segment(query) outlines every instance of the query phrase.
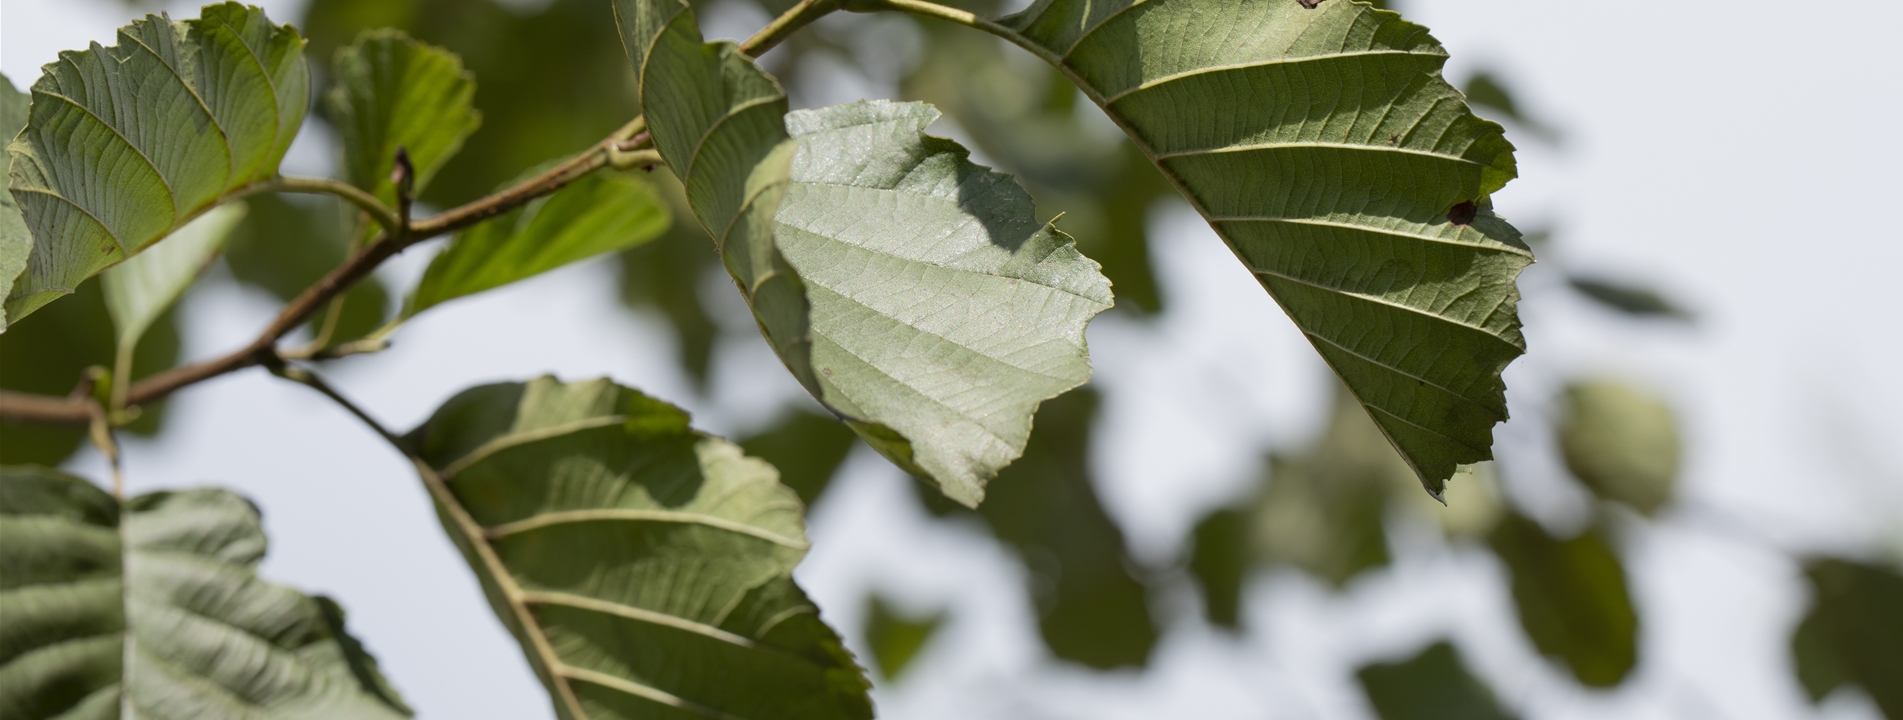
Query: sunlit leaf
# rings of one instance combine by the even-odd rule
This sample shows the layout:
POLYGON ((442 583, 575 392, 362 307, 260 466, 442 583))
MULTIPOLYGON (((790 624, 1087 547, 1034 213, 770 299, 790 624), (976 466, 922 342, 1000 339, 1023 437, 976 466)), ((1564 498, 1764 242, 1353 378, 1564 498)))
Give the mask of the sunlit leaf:
POLYGON ((1493 532, 1488 542, 1507 566, 1521 624, 1540 652, 1565 662, 1577 680, 1591 687, 1612 687, 1623 681, 1637 662, 1637 618, 1623 568, 1601 531, 1593 528, 1571 539, 1554 539, 1534 520, 1512 513, 1493 532))
POLYGON ((866 640, 880 675, 887 680, 895 680, 903 673, 910 663, 931 639, 945 620, 943 611, 916 617, 903 613, 894 608, 876 593, 869 598, 865 631, 866 640))
POLYGON ((1058 65, 1107 111, 1180 188, 1308 337, 1437 497, 1457 466, 1491 458, 1492 426, 1508 417, 1500 371, 1523 351, 1514 280, 1532 258, 1517 231, 1492 213, 1489 197, 1516 174, 1511 148, 1498 125, 1477 118, 1440 74, 1447 52, 1420 27, 1363 3, 1284 0, 1214 3, 1203 0, 1050 0, 998 21, 1041 57, 1058 65))
POLYGON ((0 716, 11 718, 95 718, 148 717, 258 720, 325 717, 400 718, 411 714, 358 642, 345 634, 341 610, 334 603, 260 580, 254 574, 267 546, 257 509, 243 498, 221 489, 152 493, 122 503, 82 479, 38 466, 0 467, 0 566, 6 569, 0 595, 0 716))
POLYGON ((74 288, 83 280, 149 246, 229 195, 272 177, 301 124, 308 105, 309 76, 302 54, 303 41, 291 27, 272 25, 261 10, 234 3, 205 6, 199 19, 177 21, 153 14, 120 29, 116 46, 64 52, 34 85, 27 129, 7 148, 13 160, 10 186, 35 239, 26 270, 16 281, 5 301, 9 324, 74 288))
POLYGON ((514 211, 476 225, 453 239, 431 262, 405 309, 406 317, 446 301, 512 283, 581 260, 648 242, 666 230, 669 221, 663 201, 647 183, 630 174, 597 172, 514 211))
POLYGON ((518 640, 562 718, 763 717, 850 718, 871 717, 863 674, 790 577, 808 547, 796 494, 779 484, 774 469, 723 440, 691 430, 686 412, 605 380, 566 384, 545 377, 525 384, 487 385, 463 391, 409 436, 448 532, 480 579, 493 609, 518 640))
POLYGON ((218 206, 173 233, 165 243, 105 271, 100 280, 107 306, 117 332, 117 343, 123 353, 134 347, 158 317, 171 307, 222 250, 231 232, 246 213, 242 203, 218 206))
POLYGON ((344 178, 394 207, 397 193, 390 176, 398 148, 405 149, 416 173, 413 183, 420 193, 481 123, 481 115, 471 107, 476 88, 474 76, 463 70, 460 59, 445 50, 420 43, 393 29, 366 30, 352 45, 339 51, 332 66, 333 86, 326 94, 326 115, 344 145, 344 178))
POLYGON ((751 456, 758 457, 774 465, 780 472, 780 481, 799 494, 803 503, 811 507, 824 492, 830 481, 855 445, 855 434, 836 418, 819 413, 799 411, 790 414, 773 426, 756 435, 739 440, 739 444, 751 456))
POLYGON ((1794 634, 1792 647, 1798 676, 1814 701, 1819 701, 1844 684, 1856 684, 1868 693, 1888 719, 1898 720, 1903 713, 1903 629, 1903 575, 1892 568, 1837 559, 1822 559, 1811 561, 1805 569, 1814 591, 1811 607, 1794 634))
POLYGON ((1572 383, 1565 391, 1565 411, 1557 433, 1567 467, 1595 493, 1604 498, 1621 502, 1647 515, 1654 514, 1672 499, 1681 456, 1681 442, 1675 414, 1667 402, 1618 381, 1599 379, 1572 383))
POLYGON ((1380 663, 1366 666, 1357 671, 1357 677, 1381 720, 1505 720, 1513 716, 1501 708, 1490 689, 1468 671, 1457 649, 1445 640, 1431 645, 1413 658, 1395 663, 1380 663))

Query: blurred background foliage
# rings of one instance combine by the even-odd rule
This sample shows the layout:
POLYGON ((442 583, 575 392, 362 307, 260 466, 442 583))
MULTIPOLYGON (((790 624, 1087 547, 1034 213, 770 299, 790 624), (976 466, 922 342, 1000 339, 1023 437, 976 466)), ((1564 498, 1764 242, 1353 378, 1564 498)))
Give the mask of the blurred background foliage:
MULTIPOLYGON (((1618 687, 1645 660, 1621 540, 1635 526, 1672 513, 1683 442, 1672 406, 1652 391, 1617 379, 1591 376, 1567 383, 1548 418, 1559 460, 1594 501, 1579 526, 1561 529, 1521 512, 1506 491, 1514 484, 1489 462, 1453 479, 1443 505, 1433 501, 1344 389, 1316 440, 1265 454, 1254 491, 1210 512, 1195 526, 1180 566, 1145 567, 1132 559, 1122 532, 1098 496, 1089 458, 1100 394, 1087 386, 1043 405, 1025 455, 993 481, 989 500, 976 512, 953 506, 921 483, 917 497, 935 518, 988 532, 1023 561, 1042 639, 1055 659, 1095 669, 1143 667, 1166 631, 1157 599, 1194 586, 1207 622, 1234 633, 1245 629, 1251 576, 1301 572, 1338 591, 1389 565, 1398 527, 1427 523, 1455 544, 1492 553, 1500 562, 1519 621, 1531 644, 1584 687, 1618 687)), ((798 99, 825 96, 826 73, 804 70, 841 62, 895 81, 904 98, 934 102, 948 117, 938 129, 973 147, 974 158, 1017 176, 1037 200, 1040 219, 1056 217, 1113 281, 1120 311, 1134 319, 1153 317, 1167 306, 1151 266, 1156 214, 1174 191, 1107 119, 1054 71, 993 38, 937 23, 854 17, 798 35, 763 60, 798 99)), ((600 0, 311 0, 300 23, 320 89, 330 57, 366 28, 393 27, 458 54, 477 79, 481 126, 424 192, 420 202, 439 209, 470 201, 531 167, 589 146, 639 112, 609 4, 600 0)), ((1903 720, 1903 576, 1894 565, 1863 558, 1811 557, 1799 560, 1812 588, 1811 605, 1790 635, 1794 673, 1817 702, 1843 687, 1861 687, 1889 719, 1903 720)), ((288 300, 345 258, 365 222, 331 199, 256 197, 223 262, 237 281, 288 300)), ((664 237, 621 254, 621 299, 666 318, 677 338, 681 366, 707 390, 722 328, 702 294, 726 281, 707 235, 693 222, 675 222, 664 237)), ((64 396, 88 367, 111 365, 113 334, 95 282, 0 335, 0 388, 64 396)), ((1405 658, 1365 665, 1356 675, 1373 711, 1385 720, 1514 718, 1450 642, 1441 639, 1405 658)), ((851 431, 816 409, 794 409, 740 442, 750 454, 768 459, 809 506, 819 502, 857 441, 851 431)), ((871 594, 859 635, 881 682, 897 682, 949 619, 942 611, 914 612, 871 594)), ((1528 292, 1571 292, 1621 318, 1690 330, 1697 316, 1666 292, 1626 278, 1559 267, 1565 283, 1528 292)), ((1478 111, 1507 125, 1511 139, 1559 148, 1564 129, 1522 107, 1500 73, 1482 70, 1461 85, 1478 111)), ((394 294, 373 278, 311 324, 334 343, 363 337, 395 313, 394 294)), ((83 429, 8 424, 0 438, 0 460, 58 464, 82 445, 83 429)), ((178 363, 179 331, 169 312, 139 345, 133 374, 142 377, 178 363)), ((790 0, 724 0, 713 11, 765 19, 791 6, 790 0)), ((665 169, 646 176, 685 218, 682 190, 665 169)), ((131 431, 154 434, 164 417, 163 404, 148 407, 131 431)), ((984 15, 999 10, 994 0, 948 2, 984 15)), ((1528 228, 1528 242, 1545 251, 1550 229, 1528 228)))

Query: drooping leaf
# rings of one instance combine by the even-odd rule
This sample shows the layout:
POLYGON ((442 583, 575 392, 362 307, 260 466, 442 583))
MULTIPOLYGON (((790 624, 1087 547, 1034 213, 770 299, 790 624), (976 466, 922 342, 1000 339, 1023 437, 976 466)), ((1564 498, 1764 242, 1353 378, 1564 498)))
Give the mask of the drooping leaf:
POLYGON ((682 180, 695 215, 710 232, 770 344, 804 387, 894 463, 937 484, 951 498, 975 507, 990 476, 1021 452, 1037 403, 1082 383, 1089 375, 1083 344, 1083 325, 1112 303, 1107 282, 1062 233, 1036 223, 1029 197, 1010 180, 969 162, 957 144, 921 132, 938 114, 924 104, 856 103, 788 115, 782 89, 731 43, 703 45, 691 10, 675 0, 616 0, 617 16, 637 73, 654 145, 682 180))
POLYGON ((545 377, 525 384, 487 385, 454 396, 409 438, 448 532, 478 576, 495 612, 516 637, 563 718, 731 717, 870 718, 864 676, 790 576, 807 547, 799 502, 767 463, 745 457, 729 442, 691 430, 686 412, 605 380, 566 384, 545 377))
POLYGON ((1235 508, 1222 508, 1208 514, 1195 526, 1192 536, 1192 550, 1188 568, 1201 587, 1206 618, 1212 624, 1232 630, 1240 629, 1243 585, 1251 565, 1249 554, 1250 515, 1244 510, 1235 508))
MULTIPOLYGON (((116 361, 116 333, 98 282, 83 283, 75 294, 28 317, 0 337, 0 389, 64 397, 73 391, 88 367, 114 368, 116 361)), ((30 464, 58 466, 84 444, 85 427, 0 420, 0 464, 30 464)), ((180 340, 174 312, 162 313, 133 352, 130 379, 136 380, 175 366, 180 358, 180 340)), ((142 406, 140 414, 125 430, 148 436, 160 431, 167 403, 162 400, 142 406)))
POLYGON ((519 209, 477 225, 457 236, 432 260, 404 312, 409 317, 442 302, 512 283, 562 266, 612 251, 627 249, 657 238, 669 225, 666 207, 650 185, 631 174, 596 172, 519 209))
POLYGON ((875 594, 869 597, 865 631, 866 639, 880 676, 889 681, 897 679, 929 641, 944 622, 945 616, 943 612, 932 613, 921 616, 908 615, 892 607, 884 598, 875 594))
POLYGON ((373 194, 390 207, 396 205, 396 189, 390 177, 398 148, 405 149, 415 170, 414 187, 420 193, 481 123, 481 115, 472 108, 475 80, 453 53, 415 41, 396 29, 366 30, 353 45, 339 50, 332 67, 333 86, 326 94, 326 115, 344 145, 344 176, 350 183, 373 194))
POLYGON ((1492 426, 1508 417, 1500 371, 1525 350, 1516 312, 1516 276, 1533 258, 1516 231, 1492 212, 1489 197, 1516 174, 1511 148, 1498 125, 1477 118, 1439 73, 1447 53, 1419 26, 1363 3, 1343 2, 1172 0, 1044 0, 999 21, 1020 43, 1061 68, 1116 121, 1178 187, 1298 325, 1437 497, 1457 466, 1491 458, 1492 426))
MULTIPOLYGON (((284 302, 292 299, 346 261, 356 209, 330 196, 300 196, 258 195, 245 201, 249 210, 229 240, 225 260, 239 282, 262 288, 284 302)), ((360 281, 348 291, 330 337, 334 343, 360 338, 383 324, 388 314, 389 294, 379 277, 371 276, 360 281)), ((308 324, 320 329, 332 323, 327 305, 308 324)))
POLYGON ((769 462, 779 470, 781 482, 794 490, 807 507, 812 507, 852 450, 855 439, 854 433, 834 417, 813 412, 797 411, 788 415, 778 423, 759 434, 740 440, 738 444, 750 455, 769 462))
POLYGON ((341 612, 334 603, 262 581, 254 573, 267 545, 255 506, 228 491, 207 489, 147 494, 123 503, 82 479, 38 466, 0 466, 0 618, 0 718, 202 718, 206 720, 334 717, 399 718, 411 715, 358 642, 343 632, 341 612))
MULTIPOLYGON (((975 511, 998 539, 1016 550, 1030 574, 1032 599, 1038 611, 1040 634, 1055 657, 1101 669, 1145 665, 1161 634, 1151 613, 1148 590, 1142 578, 1135 575, 1123 533, 1098 499, 1089 463, 1091 431, 1100 399, 1088 386, 1044 403, 1023 457, 999 473, 984 504, 975 511)), ((953 515, 972 512, 921 489, 920 498, 934 514, 953 515)))
POLYGON ((1449 642, 1439 641, 1410 659, 1394 663, 1379 663, 1366 666, 1357 671, 1357 677, 1381 720, 1506 720, 1513 716, 1501 708, 1491 690, 1468 671, 1457 649, 1449 642))
POLYGON ((245 206, 240 203, 216 207, 173 233, 165 244, 133 257, 105 271, 100 280, 107 306, 117 332, 117 343, 122 352, 129 352, 160 315, 170 308, 222 249, 231 232, 245 215, 245 206))
POLYGON ((273 178, 307 111, 310 78, 302 55, 303 41, 291 27, 272 25, 261 10, 232 2, 204 7, 199 19, 179 21, 153 14, 120 29, 116 46, 64 52, 33 87, 27 129, 9 146, 11 189, 35 238, 26 269, 6 297, 9 324, 73 289, 83 280, 149 246, 247 185, 273 178))
POLYGON ((1676 416, 1667 402, 1616 380, 1596 379, 1576 382, 1566 387, 1564 416, 1558 429, 1558 439, 1567 467, 1598 496, 1625 504, 1649 516, 1671 501, 1682 452, 1676 416))
MULTIPOLYGON (((0 192, 0 300, 9 297, 13 283, 25 268, 32 245, 32 238, 18 205, 11 192, 0 192)), ((18 91, 7 76, 0 74, 0 140, 10 141, 26 126, 30 99, 27 95, 18 91)), ((0 177, 5 176, 11 167, 11 153, 6 153, 0 159, 0 177)), ((8 326, 7 313, 0 309, 0 332, 4 332, 8 326)))
POLYGON ((1861 686, 1890 720, 1903 718, 1903 634, 1903 575, 1892 568, 1838 559, 1816 559, 1805 567, 1814 591, 1811 607, 1794 634, 1792 647, 1798 676, 1814 701, 1819 701, 1844 684, 1861 686))
POLYGON ((1641 286, 1594 276, 1573 276, 1568 279, 1568 284, 1583 295, 1605 306, 1623 313, 1639 317, 1657 317, 1689 322, 1695 319, 1691 312, 1673 303, 1655 290, 1641 286))
POLYGON ((1593 528, 1571 539, 1554 539, 1534 520, 1510 513, 1489 537, 1489 543, 1507 567, 1522 626, 1540 652, 1562 660, 1580 682, 1593 687, 1612 687, 1623 681, 1637 662, 1637 618, 1621 564, 1601 531, 1593 528))

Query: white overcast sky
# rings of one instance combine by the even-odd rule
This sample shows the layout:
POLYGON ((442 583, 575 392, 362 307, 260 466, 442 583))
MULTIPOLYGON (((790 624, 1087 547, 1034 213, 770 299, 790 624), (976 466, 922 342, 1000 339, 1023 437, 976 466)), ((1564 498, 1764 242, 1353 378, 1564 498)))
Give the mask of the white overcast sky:
MULTIPOLYGON (((835 624, 854 636, 866 590, 875 587, 919 608, 949 607, 955 620, 898 687, 879 691, 881 715, 892 718, 1370 718, 1352 680, 1353 668, 1450 635, 1506 700, 1530 718, 1877 718, 1866 699, 1841 695, 1814 712, 1789 673, 1786 638, 1806 600, 1790 550, 1897 554, 1903 547, 1903 374, 1903 303, 1896 290, 1903 240, 1892 217, 1903 191, 1903 61, 1895 52, 1903 5, 1892 0, 1609 3, 1511 0, 1407 0, 1403 9, 1449 46, 1456 81, 1484 66, 1503 76, 1531 113, 1565 132, 1558 148, 1516 131, 1522 177, 1496 198, 1498 209, 1525 229, 1553 228, 1555 241, 1522 282, 1530 354, 1507 371, 1515 422, 1500 429, 1518 501, 1556 527, 1575 520, 1578 497, 1558 480, 1536 421, 1559 384, 1582 373, 1609 373, 1645 383, 1675 401, 1687 423, 1686 512, 1626 537, 1628 565, 1642 614, 1642 663, 1632 680, 1612 694, 1581 691, 1533 651, 1514 624, 1498 565, 1479 552, 1401 536, 1398 567, 1358 583, 1339 598, 1293 575, 1261 576, 1253 588, 1247 637, 1223 638, 1199 627, 1190 594, 1156 599, 1172 628, 1147 675, 1089 673, 1048 663, 1035 636, 1016 561, 981 534, 925 521, 896 471, 862 451, 811 519, 815 548, 799 575, 835 624), (1561 268, 1599 271, 1657 283, 1701 315, 1694 331, 1617 320, 1559 289, 1561 268)), ((338 597, 394 682, 426 718, 549 718, 548 702, 440 530, 406 464, 346 416, 307 391, 252 371, 183 392, 161 443, 132 442, 127 475, 135 491, 214 482, 240 489, 262 505, 274 546, 264 572, 272 579, 338 597)), ((1154 253, 1173 307, 1154 327, 1101 318, 1089 338, 1109 412, 1095 458, 1105 499, 1145 561, 1169 561, 1199 512, 1244 492, 1263 449, 1304 439, 1325 399, 1319 361, 1194 214, 1181 209, 1159 221, 1154 253)), ((394 427, 411 427, 457 388, 551 372, 570 379, 607 375, 690 406, 703 427, 734 434, 803 396, 752 332, 737 299, 713 284, 731 319, 718 398, 695 398, 658 319, 615 309, 612 269, 594 263, 435 310, 401 332, 396 349, 331 369, 338 384, 394 427)), ((59 50, 106 42, 131 13, 111 0, 5 0, 0 6, 0 69, 24 89, 59 50)), ((204 358, 244 342, 274 311, 264 298, 216 277, 186 297, 187 355, 204 358)), ((288 171, 325 173, 328 143, 308 136, 293 153, 288 171)), ((826 102, 889 92, 889 78, 851 77, 826 102)), ((407 284, 428 254, 412 251, 385 274, 407 284)), ((263 2, 280 22, 296 19, 298 2, 263 2)), ((744 34, 744 19, 729 18, 717 34, 744 34)), ((97 475, 101 462, 85 455, 72 468, 97 475)))

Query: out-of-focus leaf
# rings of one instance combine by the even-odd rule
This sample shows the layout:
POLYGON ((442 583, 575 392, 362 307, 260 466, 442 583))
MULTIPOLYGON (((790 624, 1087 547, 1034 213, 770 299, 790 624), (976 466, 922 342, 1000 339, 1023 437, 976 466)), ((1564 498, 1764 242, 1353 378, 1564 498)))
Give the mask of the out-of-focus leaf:
POLYGON ((880 676, 889 681, 899 677, 918 653, 928 643, 945 619, 943 611, 921 616, 907 615, 890 606, 882 597, 875 594, 869 597, 865 636, 880 676))
POLYGON ((739 441, 739 445, 750 455, 767 461, 779 469, 781 482, 794 490, 808 508, 814 505, 854 446, 855 434, 837 419, 828 415, 807 411, 796 411, 763 432, 739 441))
MULTIPOLYGON (((0 299, 9 298, 14 281, 24 270, 32 245, 32 238, 18 205, 11 192, 0 191, 0 299)), ((0 141, 10 141, 26 126, 29 107, 29 96, 18 91, 7 76, 0 74, 0 141)), ((0 177, 5 177, 10 170, 12 159, 11 153, 0 152, 0 177)), ((8 328, 7 313, 0 309, 0 334, 8 328)))
POLYGON ((1600 379, 1577 382, 1568 386, 1565 393, 1565 414, 1557 432, 1565 461, 1570 470, 1599 496, 1625 504, 1650 516, 1672 499, 1681 456, 1681 443, 1675 414, 1666 402, 1621 382, 1600 379))
POLYGON ((496 614, 515 636, 565 720, 676 717, 768 717, 871 718, 864 674, 792 579, 792 570, 808 548, 798 498, 778 482, 774 468, 721 439, 692 430, 687 412, 604 379, 567 384, 545 377, 527 383, 480 386, 454 396, 408 438, 448 533, 476 573, 496 614))
POLYGON ((108 311, 117 330, 117 343, 122 353, 131 351, 156 319, 170 308, 222 249, 231 232, 245 215, 245 206, 240 203, 216 207, 173 233, 165 244, 133 257, 105 271, 100 279, 108 311))
MULTIPOLYGON (((238 281, 262 288, 285 302, 292 299, 346 260, 353 224, 354 209, 331 197, 260 195, 246 200, 249 210, 230 238, 224 259, 238 281)), ((382 325, 388 313, 389 295, 381 281, 374 276, 365 278, 345 294, 343 309, 331 336, 333 343, 360 338, 382 325)), ((315 316, 309 326, 320 329, 330 322, 328 306, 315 316)))
POLYGON ((229 491, 207 489, 147 494, 122 503, 84 480, 42 467, 0 467, 0 566, 8 571, 0 589, 0 718, 114 718, 121 717, 283 720, 298 718, 403 718, 411 714, 359 643, 345 633, 337 604, 259 580, 254 572, 267 546, 257 508, 229 491))
POLYGON ((1415 476, 1381 432, 1345 391, 1339 393, 1326 431, 1316 445, 1299 454, 1278 454, 1270 457, 1267 484, 1256 504, 1251 535, 1256 559, 1291 564, 1341 587, 1360 572, 1386 565, 1389 559, 1383 521, 1389 493, 1397 485, 1415 481, 1415 476))
POLYGON ((1021 180, 1048 216, 1063 215, 1066 229, 1077 238, 1079 250, 1099 263, 1115 289, 1119 309, 1150 314, 1161 310, 1162 300, 1150 263, 1148 229, 1150 212, 1160 199, 1176 197, 1174 189, 1136 148, 1118 134, 1092 132, 1085 114, 1098 112, 1075 101, 1079 94, 1069 81, 1048 66, 1012 61, 1017 50, 983 35, 946 23, 926 23, 920 27, 927 42, 921 63, 902 85, 906 97, 930 102, 953 118, 984 154, 1021 180))
POLYGON ((365 31, 352 45, 338 51, 332 67, 332 87, 326 94, 326 117, 343 142, 344 178, 394 208, 398 199, 391 175, 397 149, 405 149, 415 170, 414 189, 420 193, 481 123, 481 114, 472 108, 476 87, 474 76, 463 69, 461 60, 451 52, 416 41, 400 31, 386 28, 365 31))
POLYGON ((204 7, 200 18, 180 22, 154 14, 119 29, 118 45, 63 52, 35 84, 27 128, 11 145, 10 187, 35 238, 25 272, 16 280, 5 302, 9 324, 76 287, 85 279, 145 249, 235 191, 273 177, 307 110, 309 77, 302 53, 304 42, 290 26, 273 26, 261 10, 234 2, 204 7))
POLYGON ((1603 278, 1588 276, 1573 276, 1568 279, 1569 285, 1585 296, 1615 310, 1631 315, 1643 317, 1660 317, 1688 322, 1695 318, 1690 312, 1676 305, 1653 289, 1603 278))
POLYGON ((704 389, 711 369, 713 350, 721 329, 701 302, 701 282, 720 262, 712 240, 699 223, 691 221, 692 214, 678 180, 666 169, 658 169, 649 175, 656 189, 668 202, 670 218, 676 218, 660 238, 621 254, 622 273, 620 283, 622 301, 632 307, 652 306, 666 316, 677 335, 679 361, 704 389))
MULTIPOLYGON (((33 314, 0 337, 0 389, 64 397, 74 389, 86 369, 95 366, 110 368, 115 365, 115 332, 98 282, 83 283, 76 293, 33 314)), ((63 462, 85 441, 84 427, 0 421, 0 464, 34 464, 54 466, 63 462)), ((154 322, 134 351, 131 380, 141 378, 174 366, 180 358, 180 340, 173 313, 167 311, 154 322)), ((141 414, 125 429, 143 436, 158 432, 167 405, 163 400, 143 406, 141 414)))
POLYGON ((1206 618, 1213 624, 1230 629, 1239 629, 1241 625, 1240 611, 1243 585, 1250 567, 1249 549, 1250 517, 1246 511, 1238 509, 1219 509, 1204 517, 1193 530, 1193 548, 1188 568, 1202 588, 1206 618))
POLYGON ((1814 701, 1819 701, 1843 684, 1854 684, 1863 688, 1890 720, 1903 719, 1903 610, 1903 575, 1891 568, 1839 559, 1811 560, 1805 569, 1814 591, 1812 606, 1794 634, 1792 648, 1799 678, 1814 701))
POLYGON ((1624 570, 1601 531, 1593 528, 1574 538, 1560 540, 1549 535, 1535 520, 1510 513, 1490 536, 1489 543, 1508 568, 1521 623, 1540 652, 1564 661, 1578 681, 1593 687, 1612 687, 1622 682, 1637 662, 1637 617, 1627 588, 1624 570))
POLYGON ((1513 716, 1502 709, 1490 689, 1468 671, 1457 649, 1450 642, 1442 641, 1430 646, 1411 659, 1395 663, 1379 663, 1366 666, 1357 671, 1357 677, 1381 720, 1506 720, 1513 716))
POLYGON ((670 222, 663 201, 647 183, 630 174, 596 172, 522 208, 484 222, 457 236, 432 260, 406 308, 406 317, 443 302, 508 284, 603 253, 630 248, 658 237, 670 222))
POLYGON ((473 106, 482 114, 481 127, 465 141, 470 151, 456 154, 421 194, 421 200, 444 208, 473 200, 535 165, 588 148, 640 112, 630 87, 630 75, 608 2, 601 0, 552 0, 536 3, 488 0, 311 0, 299 27, 309 35, 313 57, 326 58, 350 43, 366 28, 393 28, 459 56, 466 70, 481 81, 473 106))
POLYGON ((1472 76, 1463 89, 1463 93, 1470 104, 1495 111, 1502 117, 1550 142, 1557 142, 1561 137, 1558 130, 1523 112, 1505 84, 1492 73, 1484 70, 1472 76))
POLYGON ((1438 497, 1458 466, 1491 459, 1492 427, 1507 418, 1502 370, 1525 351, 1517 311, 1516 277, 1533 259, 1516 230, 1492 212, 1490 196, 1517 174, 1512 148, 1499 125, 1478 118, 1440 74, 1448 52, 1421 27, 1363 3, 1284 0, 1218 3, 1189 0, 1050 0, 996 21, 1042 58, 1061 65, 1174 182, 1294 321, 1416 471, 1425 490, 1438 497))
MULTIPOLYGON (((1055 656, 1101 669, 1145 665, 1160 634, 1150 613, 1147 588, 1134 573, 1122 532, 1106 512, 1096 494, 1089 467, 1090 432, 1100 399, 1088 386, 1046 402, 1040 410, 1024 455, 996 476, 987 500, 977 511, 997 538, 1016 549, 1030 572, 1042 637, 1055 656)), ((921 498, 936 515, 963 514, 969 511, 921 492, 921 498)))

